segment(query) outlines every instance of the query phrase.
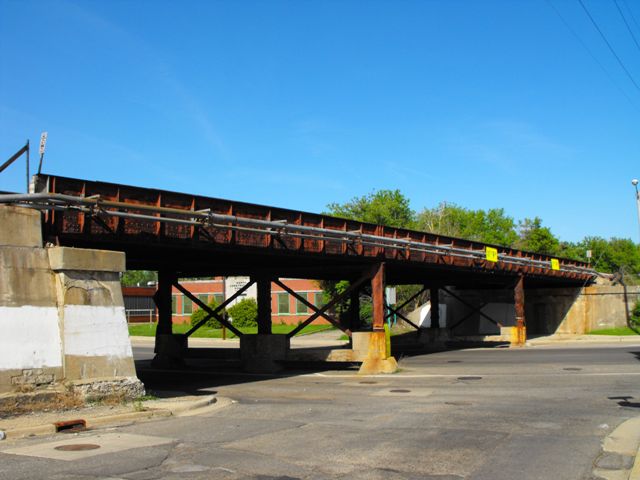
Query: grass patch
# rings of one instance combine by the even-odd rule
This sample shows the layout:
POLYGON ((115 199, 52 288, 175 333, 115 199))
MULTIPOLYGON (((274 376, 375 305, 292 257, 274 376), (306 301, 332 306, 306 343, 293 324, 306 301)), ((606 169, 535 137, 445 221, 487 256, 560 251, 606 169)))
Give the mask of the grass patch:
POLYGON ((628 327, 616 327, 618 328, 602 329, 589 332, 590 335, 600 335, 621 336, 627 336, 638 335, 638 333, 628 327))
MULTIPOLYGON (((155 336, 157 323, 146 324, 129 324, 129 331, 130 336, 155 336)), ((222 338, 222 329, 215 329, 206 327, 202 327, 191 335, 196 338, 222 338)), ((308 325, 299 332, 296 336, 320 332, 321 331, 332 330, 335 328, 330 325, 308 325)), ((275 334, 286 334, 292 331, 297 325, 288 325, 274 324, 271 331, 275 334)), ((192 326, 188 324, 173 324, 173 333, 179 334, 187 332, 192 326)), ((257 334, 257 327, 240 327, 239 329, 242 333, 253 334, 257 334)), ((232 331, 226 330, 227 338, 236 338, 232 331)))

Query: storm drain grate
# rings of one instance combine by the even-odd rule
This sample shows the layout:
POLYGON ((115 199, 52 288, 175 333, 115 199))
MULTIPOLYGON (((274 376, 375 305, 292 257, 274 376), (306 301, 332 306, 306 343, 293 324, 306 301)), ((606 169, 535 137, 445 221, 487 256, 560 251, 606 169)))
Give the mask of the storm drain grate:
POLYGON ((457 380, 463 380, 461 381, 472 380, 480 380, 484 377, 478 376, 463 376, 461 377, 457 377, 457 380))
POLYGON ((447 404, 445 405, 460 406, 470 406, 474 404, 472 402, 464 401, 448 401, 443 403, 447 404))
POLYGON ((583 368, 571 367, 566 367, 568 368, 563 368, 563 370, 568 371, 581 371, 582 369, 583 368))
POLYGON ((360 381, 359 384, 370 385, 376 384, 379 382, 373 381, 360 381))
POLYGON ((393 390, 388 390, 392 393, 410 393, 411 391, 412 390, 404 389, 391 389, 393 390))
POLYGON ((85 451, 99 449, 101 445, 91 444, 70 444, 66 445, 62 445, 54 447, 55 450, 72 452, 79 451, 85 451))
POLYGON ((462 361, 460 360, 451 360, 447 361, 447 363, 462 363, 462 361))
POLYGON ((86 430, 86 421, 83 419, 77 419, 71 420, 66 421, 56 422, 54 424, 56 431, 56 433, 72 433, 80 431, 86 430))

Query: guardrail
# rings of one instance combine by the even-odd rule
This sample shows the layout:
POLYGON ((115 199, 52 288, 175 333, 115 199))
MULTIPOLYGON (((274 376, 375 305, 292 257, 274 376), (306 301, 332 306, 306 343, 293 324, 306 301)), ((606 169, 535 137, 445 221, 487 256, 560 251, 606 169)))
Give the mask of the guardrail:
POLYGON ((154 323, 157 319, 157 314, 156 309, 126 309, 125 312, 127 320, 127 323, 142 323, 140 322, 131 322, 131 317, 144 317, 148 318, 148 324, 154 323))

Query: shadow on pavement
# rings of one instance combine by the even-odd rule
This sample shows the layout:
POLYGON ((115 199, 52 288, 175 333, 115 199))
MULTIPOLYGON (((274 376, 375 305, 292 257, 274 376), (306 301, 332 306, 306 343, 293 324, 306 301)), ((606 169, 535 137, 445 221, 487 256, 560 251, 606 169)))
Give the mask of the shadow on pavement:
POLYGON ((609 400, 618 400, 617 404, 622 407, 635 408, 640 408, 640 402, 631 402, 630 400, 634 399, 634 397, 630 396, 622 396, 618 397, 608 397, 609 400))

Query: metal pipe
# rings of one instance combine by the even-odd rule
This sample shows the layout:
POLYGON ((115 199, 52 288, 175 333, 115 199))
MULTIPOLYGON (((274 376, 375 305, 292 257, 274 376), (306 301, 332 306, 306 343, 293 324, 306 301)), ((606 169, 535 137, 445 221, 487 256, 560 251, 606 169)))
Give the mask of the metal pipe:
MULTIPOLYGON (((307 238, 322 241, 332 241, 392 249, 407 249, 411 251, 439 255, 445 255, 471 259, 485 260, 485 250, 467 249, 450 245, 435 244, 350 231, 337 230, 290 223, 282 220, 266 220, 245 218, 233 215, 219 214, 208 211, 195 211, 149 205, 142 205, 103 200, 98 197, 87 198, 61 194, 37 193, 35 194, 14 194, 0 195, 0 203, 18 203, 23 206, 45 210, 50 209, 59 210, 66 205, 79 210, 83 213, 95 214, 100 213, 110 216, 193 226, 200 225, 223 229, 246 231, 268 235, 289 236, 295 238, 307 238), (141 210, 155 213, 190 218, 184 219, 108 210, 107 207, 131 210, 141 210)), ((498 259, 504 263, 546 269, 550 268, 549 261, 518 257, 499 252, 498 259)), ((593 269, 564 263, 559 271, 595 275, 601 275, 593 269)))

